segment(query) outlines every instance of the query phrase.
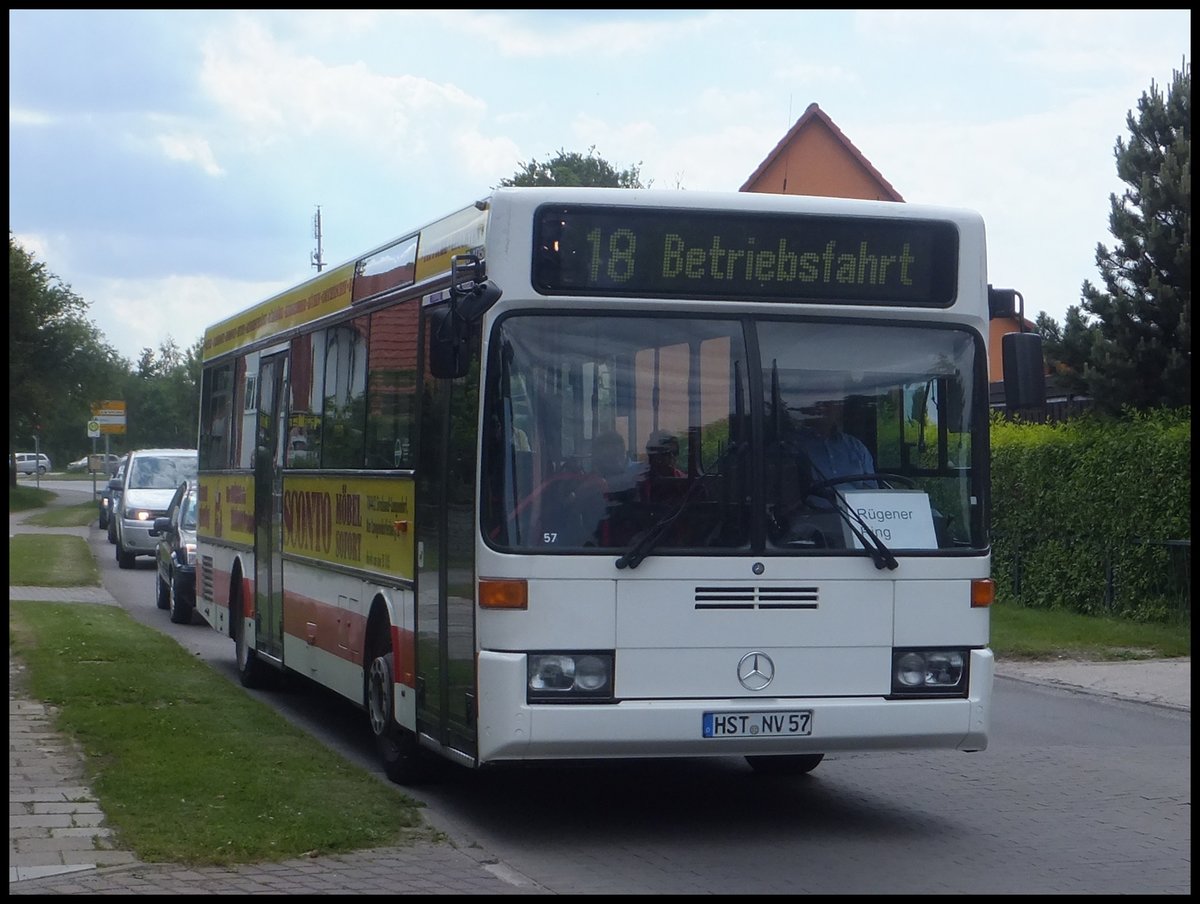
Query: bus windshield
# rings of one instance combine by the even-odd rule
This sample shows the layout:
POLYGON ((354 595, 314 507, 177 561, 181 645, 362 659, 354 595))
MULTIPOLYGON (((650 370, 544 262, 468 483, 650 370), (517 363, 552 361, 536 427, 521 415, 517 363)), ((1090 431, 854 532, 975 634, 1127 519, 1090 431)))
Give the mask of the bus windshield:
POLYGON ((598 313, 584 315, 519 312, 499 320, 488 344, 480 491, 481 529, 491 547, 513 552, 613 554, 655 531, 655 554, 737 554, 863 555, 862 519, 896 554, 925 555, 952 550, 981 553, 986 547, 982 506, 987 445, 971 435, 985 426, 983 351, 979 339, 967 329, 880 323, 870 324, 756 317, 705 318, 598 313))

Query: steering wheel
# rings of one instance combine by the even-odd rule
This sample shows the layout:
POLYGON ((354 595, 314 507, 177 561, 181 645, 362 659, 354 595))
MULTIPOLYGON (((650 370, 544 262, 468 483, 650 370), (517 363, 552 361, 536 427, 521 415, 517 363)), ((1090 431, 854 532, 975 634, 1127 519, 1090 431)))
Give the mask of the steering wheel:
POLYGON ((586 502, 602 499, 607 486, 603 478, 592 472, 563 471, 551 475, 517 504, 508 515, 507 520, 511 526, 531 506, 538 504, 541 511, 540 522, 533 526, 533 536, 539 536, 548 530, 556 536, 563 545, 580 545, 595 526, 584 522, 592 514, 586 502))
POLYGON ((866 473, 837 476, 813 482, 809 488, 809 494, 814 493, 824 489, 847 483, 854 483, 866 481, 883 482, 889 489, 894 484, 898 484, 907 489, 916 489, 916 484, 913 479, 903 475, 883 472, 866 473))

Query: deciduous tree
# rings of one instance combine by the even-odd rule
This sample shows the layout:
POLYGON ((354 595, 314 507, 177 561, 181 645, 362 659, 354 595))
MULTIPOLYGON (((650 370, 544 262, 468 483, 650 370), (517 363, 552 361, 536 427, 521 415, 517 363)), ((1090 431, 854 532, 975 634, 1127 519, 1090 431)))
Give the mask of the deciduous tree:
POLYGON ((9 352, 9 468, 10 486, 16 483, 14 452, 32 449, 34 433, 38 434, 42 450, 58 449, 70 430, 81 440, 85 439, 91 401, 104 398, 126 365, 116 351, 103 342, 98 328, 86 317, 87 303, 18 243, 10 230, 9 352))
POLYGON ((606 161, 595 154, 595 146, 591 146, 585 155, 560 149, 556 156, 544 162, 533 160, 523 164, 512 178, 502 179, 500 184, 505 187, 564 186, 592 186, 630 188, 650 188, 640 182, 640 163, 619 171, 606 161))

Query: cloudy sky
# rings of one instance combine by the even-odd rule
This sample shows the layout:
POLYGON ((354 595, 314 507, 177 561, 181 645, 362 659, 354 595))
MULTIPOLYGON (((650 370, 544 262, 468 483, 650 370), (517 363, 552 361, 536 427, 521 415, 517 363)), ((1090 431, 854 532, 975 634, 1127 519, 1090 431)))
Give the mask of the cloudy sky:
POLYGON ((168 339, 187 349, 216 321, 313 274, 313 217, 321 205, 324 261, 334 265, 485 195, 529 161, 589 148, 620 170, 636 165, 652 187, 736 191, 807 108, 816 102, 906 201, 976 208, 988 224, 990 282, 1022 291, 1031 320, 1042 310, 1061 322, 1085 279, 1097 283, 1096 243, 1110 245, 1108 196, 1125 188, 1115 175, 1113 149, 1141 95, 1191 59, 1189 10, 1043 11, 440 10, 388 11, 10 10, 10 229, 19 243, 82 297, 107 342, 131 360, 168 339))

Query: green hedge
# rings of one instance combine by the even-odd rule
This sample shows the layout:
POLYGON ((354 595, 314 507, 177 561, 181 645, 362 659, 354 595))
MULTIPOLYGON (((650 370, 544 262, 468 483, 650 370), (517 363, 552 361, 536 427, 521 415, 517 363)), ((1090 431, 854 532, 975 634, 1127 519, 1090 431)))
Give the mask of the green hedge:
POLYGON ((1053 424, 1010 422, 994 412, 991 435, 993 573, 998 596, 1029 607, 1063 609, 1084 614, 1116 615, 1149 622, 1190 616, 1190 407, 1130 414, 1120 421, 1088 415, 1053 424))

